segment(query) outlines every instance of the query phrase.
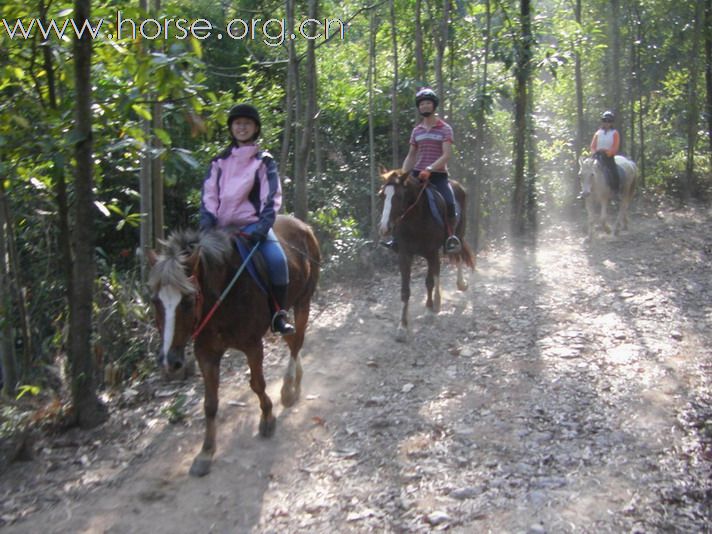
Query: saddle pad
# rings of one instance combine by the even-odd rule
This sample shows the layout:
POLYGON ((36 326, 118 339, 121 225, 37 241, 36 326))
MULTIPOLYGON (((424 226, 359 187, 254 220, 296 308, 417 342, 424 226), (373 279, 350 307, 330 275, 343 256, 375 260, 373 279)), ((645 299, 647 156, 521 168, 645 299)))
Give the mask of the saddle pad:
MULTIPOLYGON (((268 280, 266 264, 262 253, 259 249, 247 263, 246 267, 248 272, 260 290, 265 294, 269 293, 267 289, 269 285, 268 280)), ((236 247, 243 261, 247 258, 251 251, 252 244, 248 242, 245 238, 238 236, 235 239, 236 247)))

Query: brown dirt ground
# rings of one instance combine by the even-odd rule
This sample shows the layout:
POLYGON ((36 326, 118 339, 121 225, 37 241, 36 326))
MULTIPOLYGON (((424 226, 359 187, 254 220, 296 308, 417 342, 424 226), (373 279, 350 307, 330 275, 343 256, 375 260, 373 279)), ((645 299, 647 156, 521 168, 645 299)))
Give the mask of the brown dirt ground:
POLYGON ((466 292, 456 292, 453 269, 444 266, 442 312, 435 317, 424 309, 423 264, 416 266, 411 307, 412 337, 406 345, 393 340, 400 309, 398 277, 394 266, 378 273, 374 280, 328 285, 319 293, 303 355, 305 371, 301 402, 287 410, 277 404, 287 353, 282 343, 270 338, 265 372, 279 422, 273 439, 257 437, 258 405, 249 387, 243 355, 231 352, 223 363, 218 449, 211 474, 201 479, 190 478, 187 470, 203 439, 202 386, 199 376, 180 383, 152 379, 110 399, 111 419, 98 430, 39 437, 33 461, 14 463, 0 478, 0 525, 5 533, 61 533, 410 532, 695 532, 710 531, 712 436, 712 272, 712 212, 706 209, 639 209, 633 214, 630 232, 583 245, 582 229, 553 224, 543 234, 535 250, 517 251, 503 244, 481 255, 466 292), (165 411, 182 394, 184 421, 170 425, 165 411))

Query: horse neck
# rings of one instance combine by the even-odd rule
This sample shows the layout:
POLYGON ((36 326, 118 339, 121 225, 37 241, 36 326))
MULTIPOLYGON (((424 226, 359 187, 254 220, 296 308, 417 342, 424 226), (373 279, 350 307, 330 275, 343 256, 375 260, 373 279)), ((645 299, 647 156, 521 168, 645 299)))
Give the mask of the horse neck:
POLYGON ((423 211, 427 209, 427 195, 422 184, 416 185, 408 185, 404 186, 403 205, 403 213, 421 214, 423 211))

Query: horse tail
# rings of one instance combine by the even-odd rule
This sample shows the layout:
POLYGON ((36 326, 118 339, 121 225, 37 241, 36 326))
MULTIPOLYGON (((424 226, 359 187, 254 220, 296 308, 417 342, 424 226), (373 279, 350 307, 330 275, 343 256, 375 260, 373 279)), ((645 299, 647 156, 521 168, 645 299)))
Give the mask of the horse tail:
POLYGON ((474 270, 476 265, 476 257, 474 253, 465 240, 461 240, 461 249, 459 253, 453 254, 448 255, 448 256, 454 264, 463 263, 469 267, 470 269, 474 270))
POLYGON ((467 194, 463 186, 457 181, 451 180, 451 183, 455 197, 460 207, 459 220, 457 226, 454 230, 461 242, 461 252, 449 255, 455 264, 462 262, 469 267, 474 270, 476 262, 476 256, 472 250, 466 242, 464 238, 466 232, 467 214, 467 194))

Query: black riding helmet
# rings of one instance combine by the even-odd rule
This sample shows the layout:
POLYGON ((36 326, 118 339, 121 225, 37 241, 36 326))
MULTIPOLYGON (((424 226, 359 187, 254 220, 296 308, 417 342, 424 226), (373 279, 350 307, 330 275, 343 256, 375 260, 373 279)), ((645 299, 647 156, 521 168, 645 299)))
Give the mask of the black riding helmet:
POLYGON ((239 104, 232 107, 228 113, 227 124, 228 130, 230 131, 232 122, 238 118, 248 118, 253 120, 257 126, 257 130, 253 138, 253 141, 259 137, 261 130, 261 122, 258 110, 253 106, 249 104, 239 104))
POLYGON ((616 119, 613 112, 609 110, 602 112, 601 119, 601 121, 605 121, 612 122, 616 119))
POLYGON ((435 92, 431 89, 426 87, 419 90, 416 94, 415 101, 416 107, 418 107, 421 101, 425 100, 429 100, 433 102, 435 109, 439 105, 439 100, 435 92))

